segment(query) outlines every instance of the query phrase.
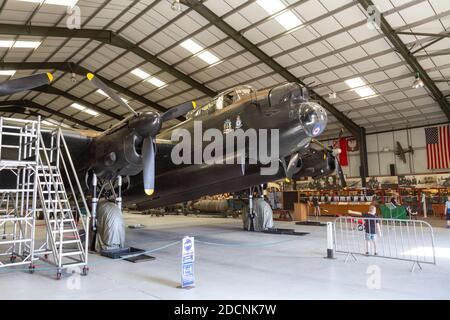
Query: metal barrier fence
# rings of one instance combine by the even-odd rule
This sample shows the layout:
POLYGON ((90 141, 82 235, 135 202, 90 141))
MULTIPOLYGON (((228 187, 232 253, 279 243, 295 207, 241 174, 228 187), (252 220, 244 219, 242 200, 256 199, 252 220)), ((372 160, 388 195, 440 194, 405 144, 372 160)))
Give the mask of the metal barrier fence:
POLYGON ((431 225, 425 221, 413 220, 386 219, 375 217, 347 217, 337 217, 333 224, 333 236, 335 252, 347 254, 346 261, 351 257, 356 260, 355 255, 367 255, 391 259, 409 261, 413 262, 412 272, 417 265, 421 270, 420 264, 436 264, 434 240, 434 234, 431 225))

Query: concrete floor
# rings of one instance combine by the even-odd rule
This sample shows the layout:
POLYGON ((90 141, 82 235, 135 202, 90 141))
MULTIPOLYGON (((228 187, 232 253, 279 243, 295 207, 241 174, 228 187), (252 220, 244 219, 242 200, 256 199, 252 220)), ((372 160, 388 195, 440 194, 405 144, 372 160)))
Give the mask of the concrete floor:
MULTIPOLYGON (((39 262, 36 274, 31 274, 19 269, 0 269, 0 299, 151 299, 446 299, 450 298, 450 255, 441 254, 436 265, 424 265, 422 271, 409 272, 413 263, 360 256, 357 262, 344 263, 344 256, 340 255, 337 260, 325 260, 326 246, 326 227, 295 226, 292 222, 276 222, 277 228, 293 228, 311 233, 305 236, 272 235, 242 231, 241 221, 237 219, 174 216, 154 217, 131 214, 125 214, 126 225, 141 223, 145 225, 145 229, 135 230, 127 229, 127 245, 149 250, 170 246, 151 253, 158 260, 136 264, 125 261, 114 261, 94 254, 90 255, 90 272, 88 277, 66 274, 61 281, 55 281, 55 271, 45 264, 39 262), (178 289, 180 278, 180 258, 181 244, 175 243, 186 235, 196 236, 196 288, 190 290, 178 289), (380 267, 380 289, 368 289, 367 282, 370 276, 367 272, 374 266, 380 267)), ((442 226, 435 228, 436 245, 444 254, 450 246, 450 230, 442 228, 443 221, 435 221, 434 225, 442 226)))

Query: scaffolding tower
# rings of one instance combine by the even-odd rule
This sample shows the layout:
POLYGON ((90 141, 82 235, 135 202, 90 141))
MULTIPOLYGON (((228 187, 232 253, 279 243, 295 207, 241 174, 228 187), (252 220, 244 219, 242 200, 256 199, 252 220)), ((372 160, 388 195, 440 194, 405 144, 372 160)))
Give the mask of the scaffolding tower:
POLYGON ((82 268, 82 274, 87 275, 90 212, 82 189, 66 142, 60 128, 54 130, 42 129, 40 118, 33 120, 0 117, 0 268, 21 265, 28 265, 30 272, 34 272, 36 260, 40 259, 56 266, 56 276, 59 280, 64 269, 76 267, 82 268), (39 226, 35 225, 38 217, 43 218, 45 222, 39 226))

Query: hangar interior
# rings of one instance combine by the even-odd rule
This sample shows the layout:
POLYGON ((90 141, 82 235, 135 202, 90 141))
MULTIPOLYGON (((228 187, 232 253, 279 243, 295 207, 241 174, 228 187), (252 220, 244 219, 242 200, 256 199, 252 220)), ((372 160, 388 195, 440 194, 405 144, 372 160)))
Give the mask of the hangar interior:
POLYGON ((2 299, 332 299, 449 299, 450 291, 441 284, 449 277, 450 237, 446 228, 450 210, 450 2, 440 0, 124 0, 1 0, 0 5, 0 230, 0 279, 2 299), (301 101, 295 129, 281 126, 282 152, 292 149, 273 179, 264 179, 245 165, 226 170, 218 166, 173 168, 169 162, 169 133, 199 117, 227 134, 230 127, 273 128, 279 119, 270 99, 279 87, 301 101), (118 228, 105 235, 99 246, 109 252, 108 240, 150 258, 141 263, 109 258, 89 245, 99 239, 102 227, 112 220, 118 228), (195 286, 191 291, 178 288, 182 277, 181 248, 185 235, 195 237, 195 286), (122 210, 118 216, 100 204, 102 194, 122 210), (230 108, 239 109, 239 115, 218 107, 230 93, 234 94, 230 108), (373 234, 370 217, 364 216, 374 206, 380 231, 373 234), (118 153, 132 146, 140 160, 137 164, 118 153), (16 148, 22 163, 12 163, 4 150, 16 148), (3 186, 11 172, 17 180, 15 187, 3 186), (113 220, 90 219, 95 211, 113 220), (61 262, 72 255, 79 255, 72 265, 61 262), (79 248, 63 253, 62 243, 79 248), (315 123, 314 131, 309 132, 307 120, 315 123), (41 160, 26 165, 32 155, 41 160), (304 133, 307 140, 293 141, 304 133), (54 160, 60 168, 51 172, 54 160), (45 203, 58 203, 51 210, 45 203), (73 231, 72 239, 62 233, 73 231), (36 175, 34 183, 25 177, 36 175))

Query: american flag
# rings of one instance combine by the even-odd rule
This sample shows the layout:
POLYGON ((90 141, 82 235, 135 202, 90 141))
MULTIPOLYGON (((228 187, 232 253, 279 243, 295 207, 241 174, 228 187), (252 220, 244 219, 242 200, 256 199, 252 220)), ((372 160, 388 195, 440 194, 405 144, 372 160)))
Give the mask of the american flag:
POLYGON ((427 165, 428 169, 442 169, 450 167, 450 125, 444 125, 444 126, 425 128, 426 143, 427 151, 427 165))

